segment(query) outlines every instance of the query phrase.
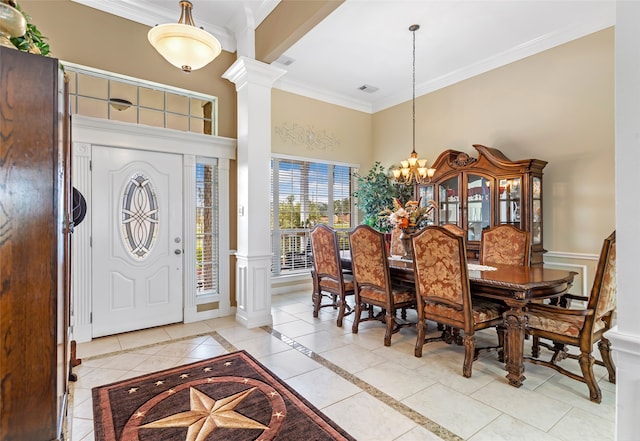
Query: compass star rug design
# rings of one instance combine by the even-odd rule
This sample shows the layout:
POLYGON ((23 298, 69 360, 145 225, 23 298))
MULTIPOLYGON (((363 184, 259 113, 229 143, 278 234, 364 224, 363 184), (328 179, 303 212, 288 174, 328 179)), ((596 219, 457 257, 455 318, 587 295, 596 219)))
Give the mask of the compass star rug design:
POLYGON ((92 392, 94 409, 95 441, 183 441, 306 440, 355 440, 343 430, 246 352, 239 351, 206 360, 94 388, 92 392))

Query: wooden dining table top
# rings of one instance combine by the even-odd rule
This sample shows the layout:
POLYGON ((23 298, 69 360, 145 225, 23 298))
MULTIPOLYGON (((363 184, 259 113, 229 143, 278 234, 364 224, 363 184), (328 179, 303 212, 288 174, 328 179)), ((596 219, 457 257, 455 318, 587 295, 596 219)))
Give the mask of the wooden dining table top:
MULTIPOLYGON (((473 293, 487 297, 502 298, 508 297, 518 300, 526 300, 542 298, 549 298, 567 293, 577 272, 548 268, 541 265, 523 267, 523 266, 491 264, 490 269, 475 269, 484 266, 469 264, 469 280, 473 293)), ((392 256, 388 260, 390 269, 393 277, 403 279, 408 282, 413 281, 413 261, 392 256)), ((350 256, 348 252, 340 254, 344 266, 350 266, 350 256)))

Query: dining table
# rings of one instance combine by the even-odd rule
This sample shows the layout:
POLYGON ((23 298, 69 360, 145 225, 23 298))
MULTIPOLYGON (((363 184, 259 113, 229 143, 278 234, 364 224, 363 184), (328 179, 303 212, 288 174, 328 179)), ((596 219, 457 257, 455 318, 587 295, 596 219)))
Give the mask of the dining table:
MULTIPOLYGON (((525 266, 491 264, 492 265, 481 265, 472 262, 467 265, 472 296, 487 298, 503 302, 507 308, 503 315, 504 325, 506 330, 504 346, 506 377, 511 386, 520 387, 525 379, 524 356, 524 345, 527 323, 526 307, 531 302, 539 302, 549 299, 553 302, 558 302, 559 298, 568 292, 572 286, 576 272, 564 270, 547 268, 543 265, 525 266)), ((411 286, 415 285, 413 260, 391 255, 388 260, 392 282, 411 286)), ((341 253, 341 261, 343 268, 350 268, 351 264, 349 251, 341 253)))

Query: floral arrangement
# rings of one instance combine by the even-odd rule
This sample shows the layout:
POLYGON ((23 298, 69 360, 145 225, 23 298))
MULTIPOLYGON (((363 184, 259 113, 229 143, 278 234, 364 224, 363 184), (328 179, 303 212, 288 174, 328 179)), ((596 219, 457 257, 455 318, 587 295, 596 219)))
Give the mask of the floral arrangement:
POLYGON ((395 227, 403 229, 420 227, 428 218, 428 216, 436 207, 435 201, 429 200, 426 206, 420 206, 421 199, 415 201, 411 200, 406 202, 404 205, 396 198, 393 199, 393 210, 384 210, 381 214, 387 218, 388 223, 395 227))
POLYGON ((22 36, 16 37, 12 37, 11 41, 18 50, 40 55, 47 56, 50 51, 50 45, 45 41, 47 37, 43 36, 39 29, 31 22, 31 18, 21 7, 15 0, 0 0, 4 3, 18 10, 25 18, 27 23, 26 28, 26 33, 22 36))

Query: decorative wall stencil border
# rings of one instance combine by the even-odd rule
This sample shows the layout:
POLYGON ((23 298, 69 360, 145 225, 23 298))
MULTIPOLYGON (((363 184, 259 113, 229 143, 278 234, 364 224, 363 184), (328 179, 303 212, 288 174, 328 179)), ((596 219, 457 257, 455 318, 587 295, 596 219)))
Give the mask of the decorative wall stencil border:
POLYGON ((293 145, 303 145, 310 150, 332 150, 340 145, 340 141, 333 134, 329 134, 324 130, 317 130, 311 125, 304 127, 296 123, 285 123, 275 128, 275 133, 286 143, 290 143, 293 145))

